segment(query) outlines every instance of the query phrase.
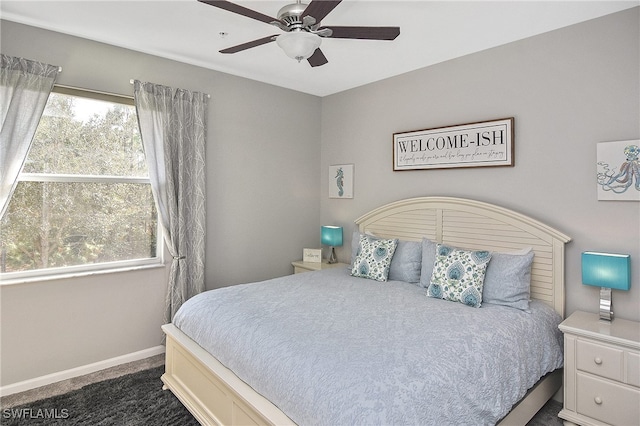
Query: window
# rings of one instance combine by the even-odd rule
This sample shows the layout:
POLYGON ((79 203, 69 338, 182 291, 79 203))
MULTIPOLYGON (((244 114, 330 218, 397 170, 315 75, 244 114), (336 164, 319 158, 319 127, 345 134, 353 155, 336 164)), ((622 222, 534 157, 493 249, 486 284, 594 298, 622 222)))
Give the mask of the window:
POLYGON ((132 99, 60 87, 56 86, 50 96, 7 211, 0 223, 0 271, 3 279, 37 276, 88 270, 119 268, 160 262, 161 241, 156 212, 132 99))

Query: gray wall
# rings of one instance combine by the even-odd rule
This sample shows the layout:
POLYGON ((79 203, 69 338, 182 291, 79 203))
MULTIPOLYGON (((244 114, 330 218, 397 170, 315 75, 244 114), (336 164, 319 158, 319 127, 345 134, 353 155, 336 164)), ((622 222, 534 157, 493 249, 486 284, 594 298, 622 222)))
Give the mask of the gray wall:
MULTIPOLYGON (((441 195, 467 197, 500 204, 546 222, 573 238, 567 249, 567 310, 597 311, 598 290, 580 284, 580 252, 589 249, 631 253, 634 271, 632 289, 628 294, 613 294, 618 316, 640 320, 640 202, 597 202, 594 183, 596 142, 640 138, 639 8, 623 12, 469 56, 321 99, 299 93, 123 49, 4 21, 1 27, 2 52, 62 66, 61 84, 131 95, 131 77, 211 94, 207 156, 208 233, 206 287, 213 288, 291 273, 290 261, 300 257, 301 248, 319 246, 318 229, 321 224, 341 224, 347 236, 356 217, 382 204, 407 197, 441 195), (515 168, 395 172, 391 170, 392 134, 396 132, 507 117, 515 117, 515 168), (328 199, 328 165, 355 163, 355 199, 351 200, 328 199), (294 118, 309 136, 299 137, 280 129, 287 129, 294 118)), ((2 386, 159 345, 166 269, 159 269, 0 287, 2 386)), ((349 238, 338 253, 341 260, 348 261, 349 238)))
MULTIPOLYGON (((131 78, 210 94, 207 147, 207 252, 206 281, 208 289, 292 273, 291 261, 301 257, 301 248, 318 246, 319 221, 320 129, 321 98, 120 48, 2 20, 1 30, 2 52, 64 67, 57 83, 72 86, 132 96, 131 78), (305 130, 304 136, 290 132, 292 120, 305 130)), ((164 267, 149 270, 1 286, 1 384, 5 385, 157 346, 162 343, 160 330, 166 284, 164 267)))
MULTIPOLYGON (((598 312, 598 289, 581 285, 580 254, 586 250, 600 250, 632 254, 632 287, 628 293, 614 292, 614 308, 619 317, 640 320, 640 202, 597 201, 595 180, 596 142, 640 139, 640 110, 639 7, 443 63, 393 78, 323 98, 322 109, 322 223, 344 225, 346 235, 350 235, 354 219, 377 206, 406 197, 440 195, 472 198, 508 207, 547 223, 573 238, 566 251, 567 311, 582 310, 598 312), (515 117, 515 167, 436 170, 392 172, 392 133, 495 119, 515 117), (355 163, 354 199, 350 200, 328 199, 328 165, 355 163)), ((350 245, 348 240, 337 254, 342 261, 348 261, 350 245)))

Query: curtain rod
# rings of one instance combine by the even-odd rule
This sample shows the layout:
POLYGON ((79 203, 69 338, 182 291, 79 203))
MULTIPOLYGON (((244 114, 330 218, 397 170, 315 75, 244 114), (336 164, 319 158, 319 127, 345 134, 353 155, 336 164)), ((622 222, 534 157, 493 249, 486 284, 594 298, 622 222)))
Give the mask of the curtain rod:
POLYGON ((101 91, 90 89, 82 88, 55 83, 54 86, 53 91, 74 96, 86 97, 88 93, 93 98, 104 100, 111 102, 122 103, 133 105, 133 96, 129 95, 124 95, 101 91))
MULTIPOLYGON (((130 84, 134 85, 132 84, 134 84, 134 79, 130 79, 130 84)), ((207 98, 211 98, 210 94, 206 94, 207 98)))

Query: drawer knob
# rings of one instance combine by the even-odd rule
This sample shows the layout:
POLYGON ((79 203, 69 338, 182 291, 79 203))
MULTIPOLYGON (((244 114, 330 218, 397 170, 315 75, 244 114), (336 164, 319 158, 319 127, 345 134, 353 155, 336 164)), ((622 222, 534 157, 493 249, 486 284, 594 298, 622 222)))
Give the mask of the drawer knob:
POLYGON ((603 402, 601 397, 597 396, 594 398, 594 402, 599 405, 603 404, 601 403, 603 402))
POLYGON ((595 357, 594 360, 595 364, 600 365, 602 364, 602 359, 599 357, 595 357))

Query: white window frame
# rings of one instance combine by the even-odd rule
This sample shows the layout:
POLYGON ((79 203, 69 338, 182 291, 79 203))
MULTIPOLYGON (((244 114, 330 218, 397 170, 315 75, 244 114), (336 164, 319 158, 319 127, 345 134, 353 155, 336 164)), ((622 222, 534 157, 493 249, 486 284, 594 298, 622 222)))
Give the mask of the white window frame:
MULTIPOLYGON (((164 254, 165 250, 163 233, 158 211, 157 229, 156 256, 142 259, 135 259, 50 268, 4 273, 0 273, 0 285, 55 279, 97 274, 119 272, 144 268, 164 266, 164 254)), ((146 177, 100 175, 55 174, 39 173, 21 173, 18 177, 18 182, 90 183, 119 183, 150 184, 150 179, 146 177)), ((133 97, 111 94, 84 89, 79 89, 66 86, 54 85, 53 92, 80 97, 130 105, 134 105, 133 97)))

